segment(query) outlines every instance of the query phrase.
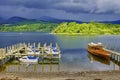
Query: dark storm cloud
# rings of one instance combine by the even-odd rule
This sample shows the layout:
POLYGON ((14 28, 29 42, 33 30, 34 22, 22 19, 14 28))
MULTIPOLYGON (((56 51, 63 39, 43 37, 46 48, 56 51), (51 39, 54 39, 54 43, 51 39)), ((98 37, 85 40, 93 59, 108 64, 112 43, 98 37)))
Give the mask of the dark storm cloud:
POLYGON ((45 9, 53 9, 62 10, 67 12, 76 13, 97 13, 95 14, 100 13, 116 13, 114 14, 120 13, 120 7, 119 3, 120 1, 118 0, 113 0, 115 1, 111 0, 1 0, 0 3, 0 5, 7 6, 22 6, 26 8, 30 8, 45 9))
POLYGON ((120 4, 119 6, 120 1, 118 0, 86 0, 0 0, 0 16, 7 18, 14 16, 19 16, 29 18, 38 18, 42 16, 49 16, 57 18, 73 19, 78 20, 88 20, 86 21, 93 20, 106 20, 119 19, 120 9, 120 4))

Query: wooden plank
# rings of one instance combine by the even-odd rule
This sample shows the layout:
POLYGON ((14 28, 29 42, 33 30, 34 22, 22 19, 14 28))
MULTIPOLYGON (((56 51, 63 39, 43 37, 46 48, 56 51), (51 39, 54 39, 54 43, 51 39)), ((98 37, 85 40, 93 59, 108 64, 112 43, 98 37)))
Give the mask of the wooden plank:
POLYGON ((109 51, 109 52, 120 56, 120 53, 113 51, 109 50, 104 48, 104 50, 109 51))

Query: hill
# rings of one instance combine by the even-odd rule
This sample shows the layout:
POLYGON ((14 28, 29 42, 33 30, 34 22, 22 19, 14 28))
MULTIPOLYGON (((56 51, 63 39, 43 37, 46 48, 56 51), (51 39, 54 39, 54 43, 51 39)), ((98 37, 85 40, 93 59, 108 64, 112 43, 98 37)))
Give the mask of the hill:
POLYGON ((0 19, 0 24, 3 23, 4 20, 1 16, 0 19))
POLYGON ((120 20, 115 20, 117 21, 102 21, 102 23, 107 23, 116 24, 120 24, 120 20))
MULTIPOLYGON (((86 22, 77 20, 63 19, 60 19, 46 16, 43 16, 38 19, 30 19, 17 16, 14 16, 7 19, 4 19, 0 17, 0 24, 13 24, 26 23, 24 22, 29 23, 34 23, 42 21, 43 22, 47 22, 58 23, 67 22, 71 22, 84 23, 88 23, 90 22, 86 22)), ((115 24, 120 24, 120 20, 115 20, 117 21, 95 21, 101 23, 105 23, 110 24, 108 23, 115 24)))
POLYGON ((34 22, 36 21, 24 21, 26 22, 22 22, 17 24, 4 24, 0 25, 0 32, 50 32, 55 28, 56 28, 58 24, 56 23, 52 23, 39 21, 34 22))
POLYGON ((66 19, 59 19, 51 17, 45 16, 43 16, 38 19, 38 20, 42 21, 53 22, 59 23, 66 22, 73 22, 82 23, 82 21, 72 20, 67 19, 69 20, 66 19))
POLYGON ((59 24, 57 28, 56 29, 52 31, 52 33, 63 34, 85 34, 89 35, 92 34, 120 34, 120 25, 118 24, 112 24, 98 23, 94 22, 86 23, 78 24, 80 23, 73 22, 67 23, 69 22, 66 22, 59 24))

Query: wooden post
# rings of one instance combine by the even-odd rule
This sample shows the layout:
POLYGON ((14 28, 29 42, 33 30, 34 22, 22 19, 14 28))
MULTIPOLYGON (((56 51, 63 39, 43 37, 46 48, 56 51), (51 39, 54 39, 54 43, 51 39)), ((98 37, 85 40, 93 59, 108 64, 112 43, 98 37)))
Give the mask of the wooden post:
POLYGON ((0 61, 2 58, 2 52, 0 48, 0 61))
POLYGON ((18 64, 18 72, 20 72, 20 64, 18 64))
MULTIPOLYGON (((114 53, 114 60, 117 60, 117 55, 114 53)), ((114 45, 114 52, 117 52, 116 51, 116 47, 114 45)))
POLYGON ((10 46, 10 55, 12 52, 12 46, 10 46))
POLYGON ((47 45, 47 44, 45 42, 44 47, 45 49, 47 45))
POLYGON ((105 42, 104 48, 107 49, 106 44, 105 42))
POLYGON ((110 44, 108 44, 108 48, 110 51, 110 44))
POLYGON ((28 65, 26 65, 26 72, 28 72, 28 65))
POLYGON ((18 44, 16 44, 16 48, 18 49, 18 44))
POLYGON ((1 53, 2 57, 1 55, 2 59, 4 58, 3 55, 3 48, 1 49, 1 53))
POLYGON ((27 49, 26 44, 25 46, 24 44, 25 54, 27 54, 27 49))
POLYGON ((44 72, 44 46, 42 49, 42 72, 44 72))
POLYGON ((60 71, 60 61, 59 59, 58 66, 58 74, 60 71))
POLYGON ((40 46, 41 47, 39 42, 38 45, 38 50, 40 50, 40 46))
POLYGON ((56 48, 59 50, 58 44, 56 42, 56 48))
POLYGON ((18 49, 19 48, 21 47, 21 43, 17 44, 19 45, 18 49))
POLYGON ((17 45, 15 43, 15 50, 17 50, 17 45))
POLYGON ((50 47, 52 50, 52 43, 50 43, 50 47))
POLYGON ((17 53, 18 59, 20 57, 19 52, 20 54, 19 49, 18 47, 17 49, 17 51, 18 55, 17 53))
POLYGON ((119 62, 119 54, 117 57, 117 61, 119 62))
POLYGON ((13 49, 15 50, 15 45, 13 45, 13 49))
MULTIPOLYGON (((50 72, 52 72, 52 42, 50 45, 50 72)), ((49 54, 48 53, 48 55, 49 55, 49 54)))
POLYGON ((116 52, 116 47, 114 45, 114 52, 116 52))
POLYGON ((14 48, 13 50, 13 44, 12 47, 12 54, 13 52, 14 48))
POLYGON ((115 53, 115 57, 114 60, 117 60, 117 55, 115 53))
POLYGON ((111 59, 114 59, 114 55, 115 54, 111 53, 111 59))
POLYGON ((36 53, 36 46, 34 42, 34 56, 36 53))
POLYGON ((28 43, 28 47, 30 47, 30 43, 28 43))
POLYGON ((9 49, 7 46, 6 51, 7 54, 9 50, 9 49))
POLYGON ((113 52, 113 59, 112 57, 113 61, 115 58, 115 54, 113 52))
POLYGON ((34 64, 34 72, 36 72, 36 64, 34 64))
POLYGON ((58 58, 58 72, 60 72, 60 59, 61 55, 59 51, 59 55, 58 53, 59 57, 58 58))
POLYGON ((6 59, 6 48, 4 48, 4 56, 6 59))

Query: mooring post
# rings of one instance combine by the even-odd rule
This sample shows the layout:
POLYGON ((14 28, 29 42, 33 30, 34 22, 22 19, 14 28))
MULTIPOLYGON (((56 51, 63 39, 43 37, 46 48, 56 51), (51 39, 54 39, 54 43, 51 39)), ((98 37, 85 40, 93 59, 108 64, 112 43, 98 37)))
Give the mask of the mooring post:
POLYGON ((8 52, 8 47, 6 47, 6 55, 8 52))
POLYGON ((110 44, 108 42, 108 48, 110 51, 110 44))
POLYGON ((60 58, 58 61, 58 72, 60 72, 60 58))
POLYGON ((13 50, 15 50, 15 45, 13 45, 13 50))
POLYGON ((115 54, 116 52, 116 47, 114 45, 114 60, 117 60, 117 55, 115 54))
POLYGON ((6 59, 6 48, 4 48, 4 56, 6 59))
POLYGON ((47 45, 47 44, 45 42, 44 47, 45 49, 47 45))
POLYGON ((12 44, 12 52, 13 54, 14 47, 12 44))
POLYGON ((50 43, 50 48, 52 48, 52 43, 50 43))
POLYGON ((10 55, 12 52, 12 46, 10 46, 10 55))
POLYGON ((107 49, 106 44, 105 42, 104 48, 107 49))
POLYGON ((58 50, 58 44, 56 42, 56 47, 58 50))
POLYGON ((56 46, 57 50, 60 50, 60 48, 56 42, 56 46))
POLYGON ((36 46, 34 41, 34 56, 36 53, 36 46))
MULTIPOLYGON (((50 43, 50 72, 52 72, 52 43, 50 43)), ((48 56, 49 56, 49 55, 48 54, 48 56)))
POLYGON ((2 64, 4 64, 5 63, 4 58, 4 51, 2 47, 1 51, 2 55, 2 64))
POLYGON ((0 50, 0 61, 1 59, 1 48, 0 50))
POLYGON ((30 47, 30 43, 28 43, 28 47, 30 47))
POLYGON ((42 49, 42 72, 44 72, 44 46, 42 49))
POLYGON ((115 58, 116 62, 118 58, 117 59, 118 55, 116 53, 115 58))
POLYGON ((0 58, 2 61, 2 49, 0 49, 0 58))
POLYGON ((2 47, 1 51, 2 55, 2 60, 4 58, 3 49, 2 47))
POLYGON ((40 50, 40 43, 38 43, 38 50, 40 50))
POLYGON ((20 72, 20 64, 18 64, 18 72, 20 72))
POLYGON ((19 43, 19 49, 21 47, 21 43, 19 43))
POLYGON ((117 57, 117 61, 119 62, 119 54, 117 57))
POLYGON ((34 72, 36 72, 36 64, 34 64, 34 72))

